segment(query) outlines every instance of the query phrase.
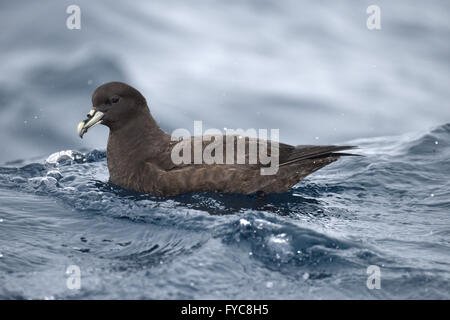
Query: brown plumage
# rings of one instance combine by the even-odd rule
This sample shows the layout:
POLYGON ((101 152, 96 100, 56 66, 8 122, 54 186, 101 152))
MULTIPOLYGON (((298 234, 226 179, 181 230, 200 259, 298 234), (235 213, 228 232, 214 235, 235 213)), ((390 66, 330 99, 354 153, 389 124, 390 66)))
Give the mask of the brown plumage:
MULTIPOLYGON (((78 130, 80 137, 91 127, 100 123, 109 127, 110 131, 107 148, 107 160, 111 183, 131 190, 158 195, 173 195, 189 192, 212 191, 246 194, 259 193, 281 193, 288 190, 309 174, 335 161, 341 156, 350 154, 338 152, 343 150, 352 149, 352 146, 295 146, 279 143, 277 148, 279 156, 279 169, 275 175, 262 175, 260 169, 269 165, 249 164, 249 144, 254 143, 260 147, 265 147, 264 140, 236 136, 231 140, 230 136, 220 136, 223 140, 223 158, 226 159, 227 143, 234 143, 234 156, 236 161, 237 139, 245 139, 245 164, 206 164, 175 164, 171 157, 173 147, 182 140, 175 140, 160 128, 150 114, 145 98, 135 89, 123 83, 111 82, 98 87, 92 97, 93 108, 86 119, 80 123, 78 130)), ((192 154, 196 140, 204 148, 214 140, 206 141, 200 137, 190 137, 181 142, 185 144, 191 144, 192 154)), ((270 157, 271 144, 269 140, 267 150, 270 157)))

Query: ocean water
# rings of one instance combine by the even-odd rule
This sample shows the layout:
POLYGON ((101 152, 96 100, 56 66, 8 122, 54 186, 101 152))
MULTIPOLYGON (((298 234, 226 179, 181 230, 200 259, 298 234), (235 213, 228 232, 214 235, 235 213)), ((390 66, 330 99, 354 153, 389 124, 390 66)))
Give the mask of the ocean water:
POLYGON ((257 0, 235 1, 202 0, 190 1, 76 1, 81 9, 81 30, 66 29, 66 9, 73 1, 0 1, 0 81, 0 299, 148 298, 337 299, 450 298, 450 63, 450 4, 447 0, 425 1, 337 1, 257 0), (92 92, 98 85, 113 80, 126 81, 146 95, 153 116, 168 133, 180 127, 193 131, 193 120, 202 120, 205 128, 279 128, 281 141, 292 144, 355 144, 363 156, 342 159, 308 177, 287 193, 260 198, 212 193, 190 194, 167 198, 132 193, 109 185, 104 148, 109 131, 98 125, 80 141, 75 128, 90 109, 92 92), (381 30, 371 31, 366 28, 366 8, 374 3, 381 7, 381 30), (81 290, 69 290, 67 268, 72 265, 81 268, 81 290), (368 289, 368 266, 380 267, 381 289, 368 289))
POLYGON ((32 299, 111 298, 192 299, 324 299, 372 298, 449 299, 450 282, 450 123, 424 133, 351 141, 361 147, 362 157, 345 158, 315 173, 286 193, 260 198, 249 196, 209 193, 189 194, 166 198, 134 193, 109 185, 105 151, 62 151, 32 162, 16 163, 0 168, 1 220, 0 297, 32 299), (69 265, 79 266, 81 274, 81 290, 70 290, 67 286, 69 265), (379 266, 381 289, 368 289, 368 266, 379 266))
POLYGON ((81 30, 66 29, 66 9, 73 1, 0 1, 0 29, 8 31, 0 33, 0 113, 0 162, 47 155, 58 150, 88 148, 104 149, 108 131, 104 128, 96 128, 81 141, 73 130, 90 109, 92 94, 96 87, 106 82, 115 80, 124 81, 139 89, 144 95, 156 120, 169 132, 179 128, 186 128, 193 132, 193 120, 202 120, 205 128, 279 128, 281 141, 292 144, 330 144, 359 138, 395 135, 422 130, 450 122, 449 100, 450 74, 450 2, 443 0, 428 1, 390 0, 376 1, 381 10, 381 30, 371 31, 366 28, 366 8, 374 3, 370 0, 315 1, 283 0, 279 1, 261 0, 224 1, 212 0, 133 1, 81 0, 76 2, 81 11, 81 30))

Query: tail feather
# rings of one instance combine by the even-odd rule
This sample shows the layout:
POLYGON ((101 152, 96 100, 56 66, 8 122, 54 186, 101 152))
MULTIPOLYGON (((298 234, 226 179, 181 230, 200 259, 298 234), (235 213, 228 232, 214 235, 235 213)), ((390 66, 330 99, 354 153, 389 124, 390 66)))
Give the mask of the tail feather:
POLYGON ((285 166, 297 162, 305 160, 324 158, 330 157, 351 156, 359 156, 358 154, 344 153, 338 152, 341 151, 348 150, 358 148, 355 146, 336 146, 332 145, 326 146, 318 146, 309 145, 305 146, 296 146, 289 154, 285 159, 280 159, 280 166, 285 166))

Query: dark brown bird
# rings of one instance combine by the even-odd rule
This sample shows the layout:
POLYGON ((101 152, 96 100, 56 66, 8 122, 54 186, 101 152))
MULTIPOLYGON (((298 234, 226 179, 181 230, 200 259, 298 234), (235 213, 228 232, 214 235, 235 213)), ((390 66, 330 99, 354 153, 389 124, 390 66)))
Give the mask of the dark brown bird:
POLYGON ((118 82, 111 82, 98 87, 93 94, 92 99, 93 107, 87 118, 78 125, 78 132, 81 138, 92 127, 97 124, 102 124, 110 128, 107 149, 107 160, 111 183, 130 190, 164 196, 190 192, 211 191, 246 194, 261 193, 280 193, 285 192, 311 173, 337 160, 340 156, 351 155, 340 151, 355 148, 351 146, 295 146, 253 138, 225 135, 221 136, 187 137, 183 140, 174 138, 160 128, 151 115, 145 98, 135 89, 126 84, 118 82), (210 155, 219 160, 209 164, 204 162, 200 163, 189 162, 179 163, 173 160, 173 154, 194 156, 196 147, 206 153, 209 144, 210 155), (251 160, 257 153, 255 146, 259 152, 265 151, 268 157, 273 160, 278 160, 275 174, 262 173, 272 165, 251 160), (215 149, 210 145, 212 141, 223 144, 215 149), (175 148, 179 148, 182 152, 175 152, 175 148), (246 147, 240 149, 239 143, 246 147))

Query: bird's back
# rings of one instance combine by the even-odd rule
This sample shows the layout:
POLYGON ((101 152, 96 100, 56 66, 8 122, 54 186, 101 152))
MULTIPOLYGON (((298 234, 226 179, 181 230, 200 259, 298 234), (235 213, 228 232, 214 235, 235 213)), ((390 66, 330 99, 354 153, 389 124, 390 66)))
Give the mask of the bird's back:
POLYGON ((335 161, 341 156, 349 154, 338 152, 354 148, 350 146, 294 146, 258 139, 235 136, 221 136, 216 139, 209 137, 192 137, 168 142, 164 155, 147 161, 143 170, 132 179, 138 184, 133 187, 148 193, 164 195, 172 195, 189 192, 214 191, 229 193, 251 194, 259 192, 270 193, 281 193, 288 190, 308 175, 335 161), (260 151, 265 157, 265 164, 260 161, 260 151), (211 143, 220 141, 223 143, 211 148, 211 143), (189 157, 182 158, 188 153, 189 157))

